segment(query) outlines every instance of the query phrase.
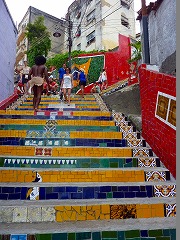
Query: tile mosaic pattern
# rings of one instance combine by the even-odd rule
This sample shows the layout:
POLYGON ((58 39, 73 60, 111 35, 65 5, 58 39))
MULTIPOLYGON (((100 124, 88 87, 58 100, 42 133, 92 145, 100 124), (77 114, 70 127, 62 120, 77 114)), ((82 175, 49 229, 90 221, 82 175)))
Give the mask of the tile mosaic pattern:
POLYGON ((157 204, 127 204, 111 205, 107 204, 91 205, 87 205, 63 206, 65 205, 57 206, 45 206, 47 207, 39 206, 30 206, 14 207, 8 206, 0 207, 0 222, 17 223, 22 223, 29 222, 33 223, 40 222, 59 222, 76 221, 99 220, 108 220, 117 219, 119 220, 124 219, 135 218, 137 219, 142 218, 165 217, 176 217, 176 204, 172 205, 161 203, 157 204), (166 209, 166 211, 163 210, 166 209))
MULTIPOLYGON (((71 199, 105 199, 122 198, 120 199, 129 198, 148 198, 161 197, 159 198, 166 197, 164 198, 172 197, 176 197, 176 185, 137 185, 133 186, 125 185, 119 186, 121 185, 108 186, 104 185, 100 186, 92 186, 82 187, 78 186, 67 186, 45 187, 25 187, 27 186, 19 187, 0 187, 0 200, 47 200, 54 199, 58 200, 71 199)), ((42 182, 42 176, 37 172, 36 182, 42 182)))
POLYGON ((0 160, 0 166, 9 167, 19 167, 44 168, 42 167, 49 168, 63 168, 67 166, 69 167, 67 168, 125 168, 136 167, 151 168, 160 167, 160 162, 159 158, 154 157, 146 158, 73 158, 47 158, 49 159, 43 158, 9 158, 1 157, 0 160))
POLYGON ((176 129, 176 97, 174 97, 170 95, 160 92, 158 92, 157 97, 156 109, 155 116, 162 121, 173 128, 174 129, 176 129))
POLYGON ((113 240, 135 240, 139 239, 148 240, 160 240, 158 239, 165 240, 176 240, 176 229, 172 228, 163 228, 165 229, 147 230, 140 230, 118 231, 109 231, 85 232, 81 232, 73 233, 75 232, 67 233, 57 233, 41 234, 29 235, 31 234, 19 235, 0 235, 0 239, 3 240, 36 240, 34 239, 43 240, 113 240))
MULTIPOLYGON (((160 167, 160 161, 146 144, 140 135, 123 114, 112 111, 112 117, 109 110, 97 93, 90 97, 85 96, 85 101, 79 101, 77 95, 72 98, 72 106, 66 109, 66 105, 59 104, 57 97, 42 98, 41 106, 42 110, 35 115, 32 110, 32 98, 24 99, 16 107, 0 113, 0 126, 1 136, 0 143, 6 143, 6 145, 1 144, 0 148, 3 158, 0 158, 0 165, 8 168, 0 170, 0 182, 29 183, 30 187, 24 185, 19 187, 9 187, 0 186, 0 200, 26 200, 35 201, 39 205, 6 207, 0 206, 0 222, 18 223, 22 222, 54 222, 125 219, 137 218, 176 217, 176 204, 168 204, 169 197, 175 202, 176 192, 176 185, 167 183, 170 179, 170 174, 168 170, 160 171, 154 168, 160 167), (112 204, 83 204, 75 205, 42 206, 36 201, 54 199, 59 200, 80 199, 84 200, 93 199, 114 199, 136 198, 165 198, 164 202, 155 204, 133 204, 112 204), (41 183, 66 183, 66 185, 44 187, 41 183), (14 169, 10 167, 27 167, 27 169, 14 169), (97 182, 102 184, 97 187, 93 184, 97 182), (122 186, 117 182, 128 183, 122 186), (76 186, 72 186, 68 183, 76 183, 76 186), (33 172, 31 167, 38 168, 33 172), (86 182, 92 183, 89 187, 86 182), (58 169, 46 169, 50 167, 58 169), (78 183, 84 183, 83 187, 78 183), (112 182, 118 183, 113 186, 112 182), (24 146, 14 146, 20 144, 24 146), (34 184, 39 182, 39 186, 34 184)), ((170 231, 153 232, 144 230, 142 231, 87 233, 61 234, 62 239, 72 240, 86 239, 92 239, 96 240, 103 239, 123 240, 130 239, 136 240, 141 238, 145 240, 163 238, 166 233, 165 240, 175 240, 166 238, 167 235, 174 236, 170 231)), ((56 240, 57 235, 49 235, 52 240, 56 240)), ((172 102, 170 109, 174 111, 174 103, 172 102)), ((171 114, 171 121, 175 115, 171 114)))
MULTIPOLYGON (((46 170, 38 170, 38 172, 41 176, 42 178, 42 182, 47 183, 60 182, 58 183, 67 182, 145 182, 145 174, 143 170, 139 169, 127 171, 125 170, 119 170, 115 169, 103 170, 102 169, 98 170, 73 170, 69 170, 67 169, 59 171, 55 169, 54 171, 49 170, 45 169, 46 170)), ((6 169, 2 169, 4 168, 0 169, 0 182, 13 182, 11 183, 20 182, 18 183, 33 182, 36 178, 36 172, 30 170, 6 169)))

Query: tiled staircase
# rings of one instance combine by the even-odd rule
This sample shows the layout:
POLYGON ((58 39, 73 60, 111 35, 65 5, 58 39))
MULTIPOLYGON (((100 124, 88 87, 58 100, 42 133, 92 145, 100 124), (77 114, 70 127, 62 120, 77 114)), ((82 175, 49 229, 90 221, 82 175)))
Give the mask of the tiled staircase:
POLYGON ((23 97, 7 109, 0 111, 0 233, 0 239, 23 240, 110 240, 176 240, 176 183, 169 171, 161 163, 150 147, 126 118, 123 114, 109 111, 98 94, 93 95, 86 95, 84 99, 76 95, 72 96, 71 106, 60 102, 58 96, 43 96, 40 106, 41 111, 34 113, 32 105, 32 97, 23 97))

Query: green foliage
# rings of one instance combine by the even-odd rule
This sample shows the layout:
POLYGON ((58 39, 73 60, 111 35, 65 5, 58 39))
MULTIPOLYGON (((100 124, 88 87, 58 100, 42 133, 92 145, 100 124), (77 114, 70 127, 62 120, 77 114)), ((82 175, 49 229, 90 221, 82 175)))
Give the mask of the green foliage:
POLYGON ((44 55, 46 58, 51 48, 51 43, 50 34, 47 30, 46 26, 44 24, 44 18, 43 16, 39 16, 34 22, 35 23, 28 23, 26 29, 26 36, 28 40, 29 44, 29 48, 27 52, 27 56, 29 64, 29 66, 32 66, 34 64, 34 60, 36 56, 40 55, 44 55))
POLYGON ((131 59, 128 60, 128 63, 137 62, 140 60, 141 60, 142 56, 141 41, 136 41, 135 43, 131 43, 130 46, 134 47, 134 49, 131 59))

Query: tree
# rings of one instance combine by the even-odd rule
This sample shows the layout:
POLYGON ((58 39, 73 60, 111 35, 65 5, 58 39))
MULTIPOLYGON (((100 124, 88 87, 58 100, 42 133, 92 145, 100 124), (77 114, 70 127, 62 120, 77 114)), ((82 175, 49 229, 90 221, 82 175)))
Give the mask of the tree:
POLYGON ((29 45, 29 49, 27 51, 27 56, 30 67, 31 66, 34 64, 34 60, 36 56, 41 55, 47 57, 49 50, 50 52, 51 47, 51 43, 50 34, 44 24, 44 18, 43 16, 39 16, 34 22, 35 23, 28 23, 26 29, 26 36, 28 40, 29 45))
POLYGON ((134 62, 139 62, 137 61, 141 60, 142 56, 141 43, 141 41, 137 41, 135 42, 130 44, 130 46, 134 48, 133 51, 133 55, 132 53, 131 59, 128 60, 128 64, 129 62, 130 64, 134 62))

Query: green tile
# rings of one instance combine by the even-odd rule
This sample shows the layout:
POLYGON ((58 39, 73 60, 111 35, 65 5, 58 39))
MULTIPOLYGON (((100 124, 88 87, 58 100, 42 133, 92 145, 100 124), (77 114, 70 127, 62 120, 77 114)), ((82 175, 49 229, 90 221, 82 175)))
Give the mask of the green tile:
POLYGON ((119 166, 119 164, 117 163, 110 163, 110 167, 113 168, 118 168, 119 166))
POLYGON ((107 159, 100 159, 100 166, 105 168, 109 168, 109 160, 107 159))
POLYGON ((0 167, 3 167, 4 165, 4 158, 2 156, 0 159, 0 167))
POLYGON ((170 232, 171 240, 176 240, 176 229, 170 229, 170 232))
POLYGON ((152 237, 163 236, 163 234, 162 229, 158 229, 160 230, 149 230, 149 237, 152 237))
POLYGON ((118 231, 118 240, 125 240, 125 232, 124 231, 120 231, 119 233, 118 231))
POLYGON ((140 230, 133 230, 131 231, 126 231, 125 234, 126 238, 135 238, 140 237, 140 230))
POLYGON ((107 198, 112 198, 113 197, 113 193, 109 192, 108 194, 107 192, 107 198))
POLYGON ((76 240, 76 236, 75 233, 68 233, 68 240, 76 240))
POLYGON ((101 143, 100 142, 99 147, 107 147, 107 143, 101 143))
POLYGON ((170 229, 164 229, 162 230, 163 232, 163 236, 170 236, 170 229))
POLYGON ((68 240, 67 235, 67 233, 59 233, 55 234, 52 234, 52 240, 68 240))
POLYGON ((76 233, 76 240, 84 240, 89 239, 87 240, 91 239, 91 232, 87 232, 83 233, 76 233))
POLYGON ((37 240, 52 240, 52 234, 37 234, 36 237, 37 235, 37 240))
POLYGON ((101 240, 101 233, 99 232, 93 232, 92 235, 92 240, 101 240))
POLYGON ((162 237, 157 237, 156 240, 171 240, 171 237, 166 237, 160 236, 162 237))
POLYGON ((138 167, 138 159, 133 159, 132 163, 133 161, 132 166, 134 167, 138 167))
POLYGON ((117 240, 117 232, 115 231, 110 232, 108 231, 103 231, 102 234, 102 238, 109 238, 107 239, 112 238, 116 238, 117 240))

